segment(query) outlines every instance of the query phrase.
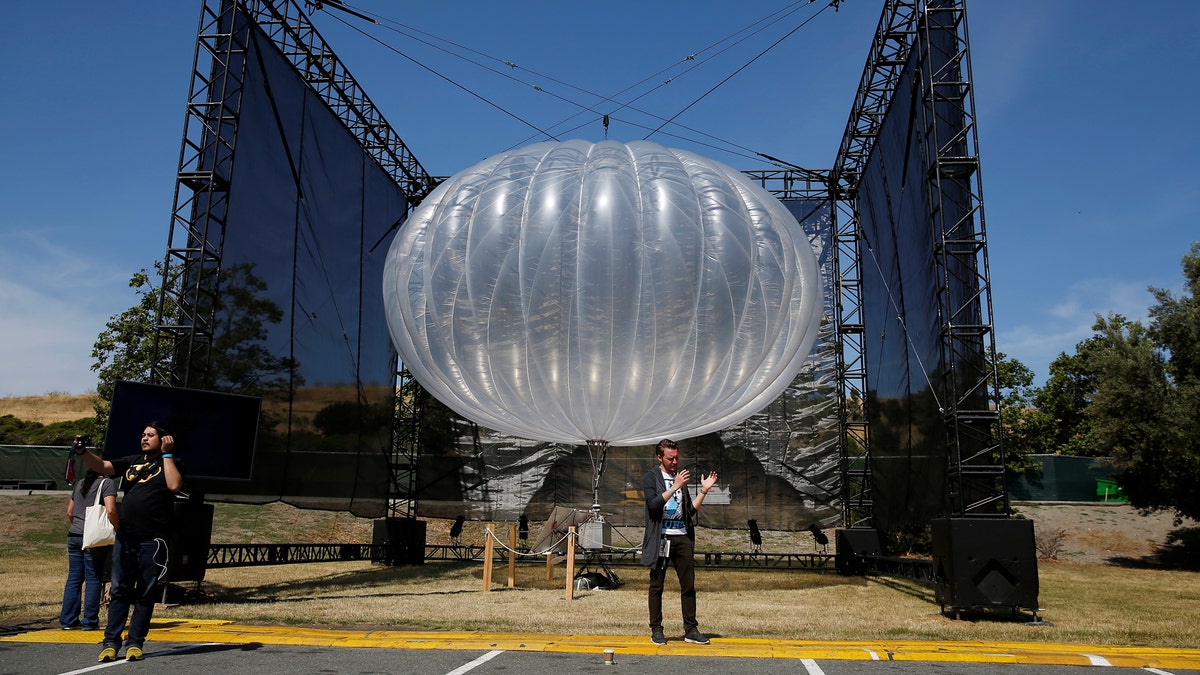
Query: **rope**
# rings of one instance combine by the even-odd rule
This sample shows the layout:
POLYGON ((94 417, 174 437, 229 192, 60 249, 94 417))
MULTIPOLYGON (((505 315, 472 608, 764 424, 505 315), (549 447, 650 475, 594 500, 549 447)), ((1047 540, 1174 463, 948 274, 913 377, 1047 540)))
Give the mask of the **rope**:
MULTIPOLYGON (((495 541, 500 548, 517 556, 536 557, 540 557, 554 552, 553 549, 558 545, 564 542, 573 535, 570 534, 565 535, 558 540, 554 542, 547 548, 541 551, 532 551, 525 553, 515 550, 511 548, 497 537, 497 536, 490 526, 485 528, 486 535, 495 541)), ((602 548, 619 552, 631 552, 640 550, 641 546, 636 546, 628 548, 617 547, 609 545, 602 548)))

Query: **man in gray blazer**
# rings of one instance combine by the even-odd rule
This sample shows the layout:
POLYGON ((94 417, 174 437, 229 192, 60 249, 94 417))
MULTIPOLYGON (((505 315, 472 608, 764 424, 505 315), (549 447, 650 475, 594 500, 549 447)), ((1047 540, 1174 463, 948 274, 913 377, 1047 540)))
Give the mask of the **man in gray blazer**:
POLYGON ((646 509, 646 524, 640 562, 650 568, 650 582, 648 596, 650 625, 653 643, 663 645, 667 643, 662 626, 662 600, 668 563, 673 566, 679 581, 685 642, 708 645, 709 639, 699 631, 696 616, 695 572, 694 567, 695 514, 719 477, 715 471, 702 478, 699 494, 692 497, 687 486, 691 471, 679 468, 679 452, 677 444, 669 439, 664 439, 656 445, 656 454, 659 464, 644 476, 643 487, 646 509))

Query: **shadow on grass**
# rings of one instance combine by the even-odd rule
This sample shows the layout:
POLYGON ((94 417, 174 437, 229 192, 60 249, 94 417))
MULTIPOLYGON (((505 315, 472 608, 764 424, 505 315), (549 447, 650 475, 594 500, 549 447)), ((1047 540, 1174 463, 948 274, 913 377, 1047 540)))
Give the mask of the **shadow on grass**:
POLYGON ((1121 556, 1109 558, 1108 562, 1119 566, 1138 569, 1151 569, 1200 571, 1200 527, 1184 527, 1173 530, 1168 534, 1165 542, 1153 555, 1135 558, 1121 556))
POLYGON ((361 594, 346 594, 347 589, 363 590, 376 587, 400 584, 411 584, 419 588, 410 592, 372 593, 371 598, 453 595, 474 592, 474 590, 419 590, 420 585, 438 581, 461 574, 461 567, 408 566, 404 567, 383 567, 325 575, 315 578, 242 586, 229 586, 214 582, 205 582, 207 602, 220 603, 261 604, 308 601, 316 599, 333 599, 362 598, 361 594))
POLYGON ((889 589, 927 603, 942 617, 953 621, 1010 623, 1018 621, 1031 625, 1050 625, 1039 618, 1031 608, 974 606, 961 608, 941 607, 937 600, 934 582, 901 577, 870 576, 871 580, 889 589))
POLYGON ((870 580, 889 589, 909 596, 936 606, 936 602, 933 585, 929 582, 920 581, 915 579, 899 577, 871 576, 870 580))
POLYGON ((1006 623, 1023 623, 1030 626, 1052 626, 1053 624, 1046 621, 1032 611, 1024 608, 1012 607, 970 607, 957 609, 948 607, 939 611, 940 615, 949 620, 953 621, 973 623, 983 622, 1006 623))
MULTIPOLYGON (((404 598, 449 596, 480 593, 483 566, 451 564, 432 564, 416 566, 374 567, 293 580, 269 581, 269 572, 263 574, 265 581, 229 584, 211 580, 203 581, 203 588, 188 589, 175 599, 182 604, 254 604, 293 603, 321 599, 404 598), (440 583, 445 588, 447 580, 458 587, 468 582, 472 587, 433 589, 428 586, 440 583)), ((766 570, 736 568, 728 570, 704 570, 701 584, 708 592, 734 587, 744 590, 797 590, 834 586, 868 584, 867 578, 774 569, 766 570)), ((531 574, 531 568, 519 577, 517 588, 506 588, 502 571, 495 572, 491 592, 522 591, 562 591, 564 582, 560 569, 553 580, 542 579, 540 570, 531 574)), ((636 577, 623 583, 620 589, 581 591, 577 599, 593 593, 645 593, 647 579, 636 577)))

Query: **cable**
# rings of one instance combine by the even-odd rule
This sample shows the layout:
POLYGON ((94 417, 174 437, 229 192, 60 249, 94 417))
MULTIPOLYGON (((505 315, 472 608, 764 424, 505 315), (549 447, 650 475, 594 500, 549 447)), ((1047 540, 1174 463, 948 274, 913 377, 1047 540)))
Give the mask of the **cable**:
POLYGON ((931 394, 940 411, 945 409, 940 400, 937 389, 932 382, 922 358, 911 337, 905 321, 905 316, 891 288, 888 283, 874 250, 867 241, 864 234, 863 238, 866 249, 879 274, 881 283, 887 292, 888 298, 896 312, 896 319, 901 328, 906 342, 915 358, 931 394))
MULTIPOLYGON (((616 97, 639 86, 657 75, 664 73, 680 65, 690 61, 694 64, 634 98, 622 104, 605 115, 606 118, 618 111, 627 108, 644 115, 665 122, 658 129, 672 122, 656 114, 633 106, 633 103, 689 73, 704 64, 770 27, 799 10, 798 6, 811 4, 815 0, 799 0, 790 6, 779 10, 713 43, 697 52, 690 54, 679 61, 610 96, 606 97, 569 85, 577 90, 602 99, 605 102, 617 103, 616 97), (749 31, 757 25, 764 22, 768 23, 725 48, 718 51, 705 59, 697 60, 697 56, 706 52, 742 33, 749 31), (777 17, 772 21, 767 21, 773 17, 777 17)), ((674 124, 683 129, 746 151, 753 154, 741 155, 751 159, 757 159, 760 154, 750 149, 727 140, 719 138, 679 123, 674 124)), ((699 142, 675 134, 663 134, 670 136, 734 154, 738 154, 725 149, 699 142)), ((617 119, 632 126, 647 129, 651 128, 622 118, 617 119)), ((528 142, 533 137, 529 137, 511 147, 518 147, 528 142)), ((572 128, 571 131, 582 127, 586 124, 572 128)), ((565 121, 551 126, 557 126, 565 121)))
POLYGON ((440 78, 508 116, 550 138, 560 140, 554 135, 540 128, 534 124, 509 111, 479 94, 393 47, 335 15, 330 15, 333 19, 373 41, 421 68, 440 78))
POLYGON ((166 541, 162 538, 157 538, 154 540, 158 545, 155 552, 152 557, 153 563, 162 569, 157 576, 157 581, 160 582, 165 578, 168 572, 169 549, 166 541), (163 553, 163 563, 158 562, 160 552, 163 553))
POLYGON ((766 160, 779 165, 788 164, 730 141, 675 122, 678 117, 829 8, 837 6, 840 0, 834 0, 780 38, 672 117, 666 119, 648 111, 636 108, 632 104, 790 16, 816 0, 798 0, 792 4, 780 9, 646 77, 610 96, 604 96, 542 73, 522 67, 511 61, 495 57, 372 12, 340 2, 330 5, 369 22, 534 90, 551 96, 561 102, 581 108, 579 112, 544 129, 480 95, 337 16, 331 16, 336 20, 529 127, 537 132, 508 148, 520 147, 540 136, 559 141, 561 136, 601 120, 616 120, 649 131, 645 138, 661 134, 757 161, 766 160), (522 70, 545 80, 596 98, 601 103, 614 103, 616 108, 602 114, 597 105, 586 105, 569 99, 531 82, 527 82, 495 68, 436 44, 431 41, 443 43, 461 51, 501 64, 511 70, 522 70), (622 103, 616 98, 689 61, 692 65, 628 101, 622 103), (654 128, 617 117, 613 114, 626 108, 663 122, 654 128), (669 124, 725 145, 721 146, 696 141, 694 138, 662 132, 669 124), (559 133, 552 131, 585 112, 595 113, 595 117, 559 133), (696 58, 744 33, 742 37, 704 59, 696 58), (731 146, 749 154, 731 151, 731 146))
POLYGON ((705 98, 770 51, 803 27, 826 11, 831 6, 836 3, 831 3, 804 21, 733 72, 685 107, 644 138, 647 139, 659 131, 664 126, 671 123, 678 117, 705 98))

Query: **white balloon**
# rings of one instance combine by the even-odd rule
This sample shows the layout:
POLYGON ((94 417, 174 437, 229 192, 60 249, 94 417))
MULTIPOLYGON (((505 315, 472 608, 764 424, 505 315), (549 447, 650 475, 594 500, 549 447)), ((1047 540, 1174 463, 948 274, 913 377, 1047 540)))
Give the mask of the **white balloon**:
POLYGON ((783 391, 810 350, 821 319, 821 280, 809 241, 794 218, 780 202, 737 170, 694 154, 644 141, 627 143, 574 141, 540 143, 490 158, 448 179, 421 203, 395 237, 385 264, 384 295, 389 330, 402 360, 418 382, 451 409, 485 427, 520 437, 567 444, 602 439, 614 445, 641 445, 667 437, 687 438, 731 426, 755 413, 783 391))

